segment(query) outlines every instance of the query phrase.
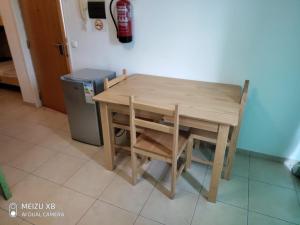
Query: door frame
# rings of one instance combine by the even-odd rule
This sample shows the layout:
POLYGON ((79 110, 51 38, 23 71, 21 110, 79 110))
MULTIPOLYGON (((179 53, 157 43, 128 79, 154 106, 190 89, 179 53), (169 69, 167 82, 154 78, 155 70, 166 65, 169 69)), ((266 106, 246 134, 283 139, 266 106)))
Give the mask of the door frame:
POLYGON ((38 88, 36 77, 32 62, 30 53, 27 47, 25 30, 19 6, 18 0, 0 0, 0 7, 1 15, 4 25, 8 39, 8 43, 15 66, 16 71, 22 95, 23 101, 27 103, 33 104, 37 107, 41 107, 41 101, 39 97, 39 93, 38 88))
MULTIPOLYGON (((8 38, 9 45, 11 52, 13 60, 15 64, 17 74, 23 99, 23 101, 28 103, 33 104, 37 107, 41 107, 42 105, 41 100, 39 94, 39 88, 33 62, 30 51, 27 46, 27 37, 25 27, 20 8, 19 0, 0 0, 0 8, 1 14, 8 38)), ((67 50, 68 57, 67 64, 69 71, 72 72, 72 62, 68 40, 67 35, 67 31, 65 27, 62 4, 62 0, 56 0, 58 3, 58 7, 60 18, 60 24, 62 31, 64 31, 65 42, 65 46, 67 50)))

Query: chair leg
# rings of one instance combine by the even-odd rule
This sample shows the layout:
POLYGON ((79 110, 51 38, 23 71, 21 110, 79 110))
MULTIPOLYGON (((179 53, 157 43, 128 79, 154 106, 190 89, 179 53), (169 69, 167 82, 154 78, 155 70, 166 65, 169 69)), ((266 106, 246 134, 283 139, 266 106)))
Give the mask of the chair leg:
POLYGON ((12 196, 11 192, 10 191, 9 187, 5 179, 4 175, 0 169, 0 188, 1 188, 5 199, 7 200, 11 198, 12 196))
POLYGON ((188 141, 187 148, 187 161, 186 165, 187 163, 187 168, 190 168, 191 166, 192 157, 193 145, 194 140, 191 136, 188 141))
POLYGON ((189 158, 188 153, 188 146, 186 146, 185 153, 184 158, 185 156, 184 161, 185 159, 184 163, 184 167, 183 171, 185 172, 188 168, 188 156, 189 158))
POLYGON ((230 143, 230 144, 227 157, 226 161, 226 165, 224 174, 224 178, 227 180, 229 180, 230 179, 233 165, 234 158, 236 150, 236 144, 234 143, 230 143))
POLYGON ((135 185, 137 181, 137 157, 136 153, 132 151, 131 153, 131 157, 132 171, 132 184, 135 185))
POLYGON ((177 163, 173 163, 172 166, 171 171, 172 169, 171 174, 171 189, 170 198, 173 199, 176 193, 176 188, 177 172, 177 163))

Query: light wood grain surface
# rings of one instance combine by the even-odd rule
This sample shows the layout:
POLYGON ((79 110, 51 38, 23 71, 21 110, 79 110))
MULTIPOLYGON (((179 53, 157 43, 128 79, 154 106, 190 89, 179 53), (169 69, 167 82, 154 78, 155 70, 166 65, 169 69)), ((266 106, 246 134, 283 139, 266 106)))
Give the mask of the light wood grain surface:
POLYGON ((107 103, 113 103, 123 105, 129 105, 128 96, 134 96, 137 101, 147 102, 148 104, 167 107, 171 107, 176 104, 180 104, 180 115, 183 117, 198 119, 205 121, 233 126, 238 125, 239 109, 239 103, 241 96, 241 87, 236 85, 224 84, 180 79, 140 74, 134 74, 127 79, 104 92, 99 94, 94 97, 94 100, 107 103))

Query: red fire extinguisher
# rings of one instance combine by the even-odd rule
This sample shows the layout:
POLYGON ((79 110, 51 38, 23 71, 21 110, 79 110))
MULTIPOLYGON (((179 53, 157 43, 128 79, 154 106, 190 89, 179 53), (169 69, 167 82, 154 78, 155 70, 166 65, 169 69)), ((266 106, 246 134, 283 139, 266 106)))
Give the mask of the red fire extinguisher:
POLYGON ((114 0, 111 0, 110 5, 110 13, 117 31, 117 36, 120 42, 123 43, 128 43, 132 41, 132 9, 131 4, 129 0, 118 0, 116 4, 117 19, 117 23, 113 15, 112 6, 114 0))

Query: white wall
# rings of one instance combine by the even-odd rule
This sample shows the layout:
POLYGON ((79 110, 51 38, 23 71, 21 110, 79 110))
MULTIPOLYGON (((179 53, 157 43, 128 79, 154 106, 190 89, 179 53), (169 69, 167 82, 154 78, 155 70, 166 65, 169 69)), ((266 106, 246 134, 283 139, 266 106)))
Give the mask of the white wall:
POLYGON ((18 0, 0 0, 0 11, 3 21, 9 45, 14 63, 16 69, 17 75, 21 90, 23 99, 26 102, 34 104, 37 106, 41 105, 38 95, 38 89, 35 75, 31 59, 30 53, 26 45, 26 36, 23 22, 18 4, 18 0))
POLYGON ((202 79, 214 81, 218 78, 218 67, 222 49, 224 33, 226 29, 224 21, 215 17, 226 17, 226 3, 214 3, 210 1, 204 1, 194 0, 185 2, 177 0, 173 1, 167 0, 162 1, 158 0, 133 0, 132 3, 134 7, 134 43, 125 45, 119 44, 116 40, 115 30, 108 14, 108 9, 109 1, 107 3, 108 28, 103 32, 97 32, 90 26, 87 32, 83 31, 77 0, 63 0, 63 5, 67 30, 69 39, 74 40, 78 40, 80 46, 76 49, 71 49, 72 53, 73 68, 91 67, 108 68, 121 71, 124 66, 131 72, 141 72, 189 78, 190 79, 202 79), (221 29, 214 29, 214 27, 221 27, 221 29))
POLYGON ((88 31, 84 31, 79 11, 78 0, 62 0, 66 27, 69 40, 77 40, 79 44, 78 48, 71 49, 71 57, 74 70, 87 67, 110 69, 120 72, 125 66, 131 74, 135 72, 153 74, 157 74, 190 79, 242 84, 243 80, 250 79, 250 94, 239 141, 239 147, 263 153, 292 158, 300 160, 300 100, 299 96, 300 70, 300 0, 191 0, 187 1, 171 0, 131 0, 134 8, 134 43, 124 45, 117 42, 114 28, 107 9, 108 20, 108 26, 104 32, 95 31, 90 24, 88 31))

